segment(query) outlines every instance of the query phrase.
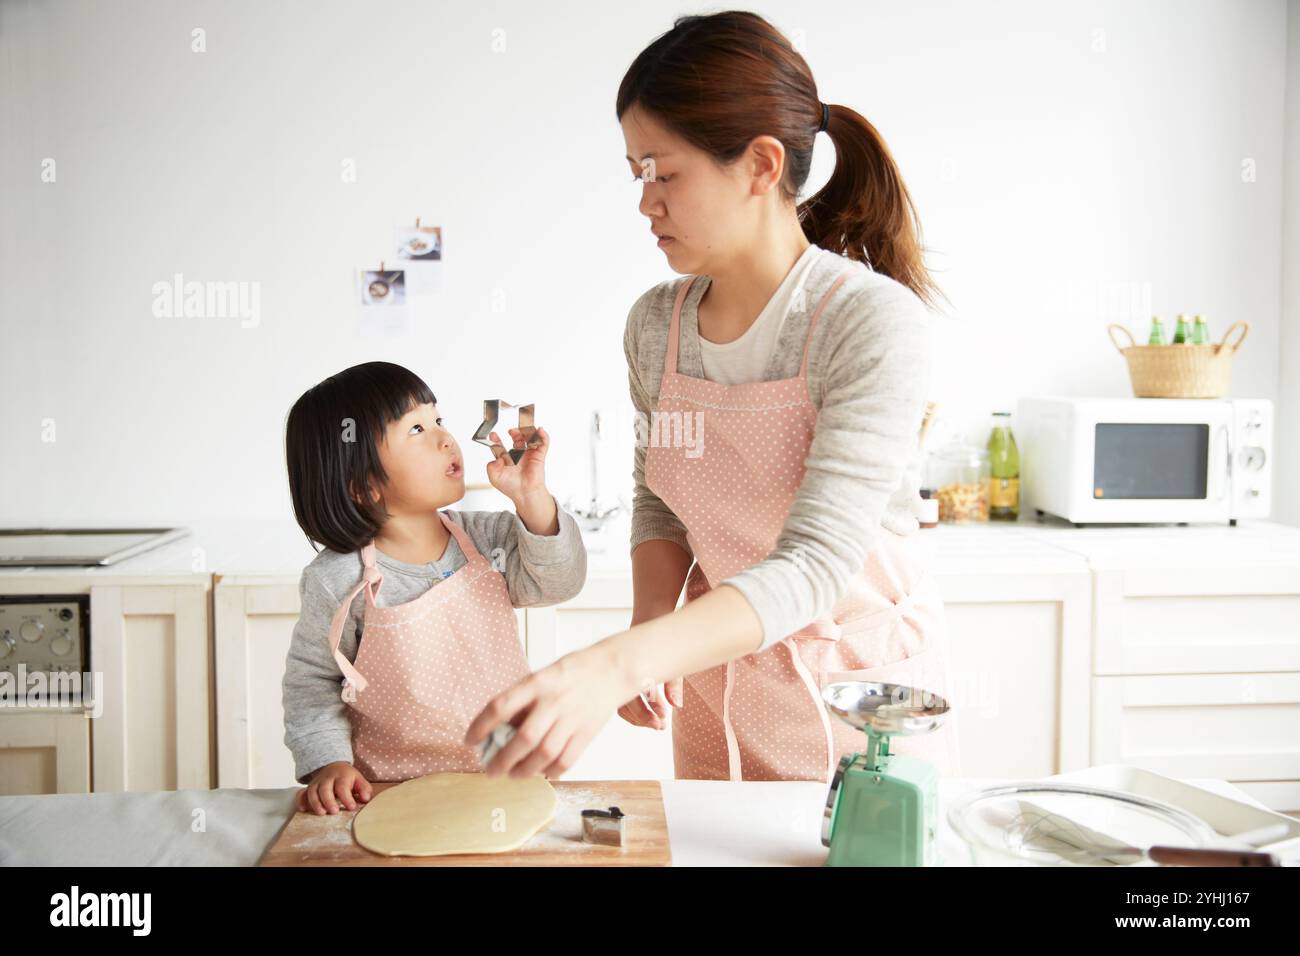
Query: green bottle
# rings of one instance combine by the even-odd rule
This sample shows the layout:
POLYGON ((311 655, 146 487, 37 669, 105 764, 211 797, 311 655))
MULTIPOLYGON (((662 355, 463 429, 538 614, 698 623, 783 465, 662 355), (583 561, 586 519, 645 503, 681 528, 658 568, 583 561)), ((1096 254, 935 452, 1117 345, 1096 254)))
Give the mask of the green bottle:
POLYGON ((1177 317, 1177 322, 1174 334, 1173 344, 1177 345, 1188 344, 1188 329, 1185 314, 1180 313, 1177 317))
POLYGON ((1208 327, 1206 322, 1202 315, 1197 314, 1194 319, 1192 335, 1192 343, 1199 345, 1209 344, 1209 336, 1208 327))
POLYGON ((1009 412, 995 412, 993 416, 993 428, 987 447, 991 470, 989 494, 989 520, 1017 520, 1019 515, 1019 460, 1018 449, 1011 429, 1009 412))
POLYGON ((1157 314, 1152 317, 1152 325, 1147 345, 1166 345, 1164 328, 1160 318, 1157 314))

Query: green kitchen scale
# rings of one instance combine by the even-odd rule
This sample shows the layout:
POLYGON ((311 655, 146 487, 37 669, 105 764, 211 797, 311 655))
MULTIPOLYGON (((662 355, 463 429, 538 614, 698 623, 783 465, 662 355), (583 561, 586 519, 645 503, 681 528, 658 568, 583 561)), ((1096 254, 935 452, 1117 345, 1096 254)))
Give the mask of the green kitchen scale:
POLYGON ((829 848, 826 866, 928 866, 940 863, 936 840, 938 805, 938 771, 932 764, 919 758, 890 752, 890 738, 930 733, 942 725, 950 711, 947 700, 925 691, 896 684, 864 682, 837 682, 822 689, 824 704, 834 715, 867 734, 867 750, 843 755, 830 786, 822 826, 822 843, 829 848))

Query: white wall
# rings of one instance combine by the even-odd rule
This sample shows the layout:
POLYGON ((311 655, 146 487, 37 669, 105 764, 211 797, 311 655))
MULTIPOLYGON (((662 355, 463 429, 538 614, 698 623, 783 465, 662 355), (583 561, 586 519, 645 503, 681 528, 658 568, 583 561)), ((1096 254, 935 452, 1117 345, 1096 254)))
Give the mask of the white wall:
POLYGON ((1279 438, 1279 457, 1275 464, 1278 493, 1275 497, 1274 517, 1288 524, 1300 524, 1300 500, 1293 490, 1300 487, 1300 0, 1290 0, 1288 5, 1285 113, 1285 180, 1282 233, 1282 261, 1280 319, 1280 361, 1278 417, 1283 426, 1279 438))
MULTIPOLYGON (((469 443, 483 397, 533 401, 556 441, 551 472, 558 496, 586 490, 586 414, 599 405, 619 438, 607 455, 610 483, 630 487, 631 431, 621 339, 627 309, 643 290, 671 275, 640 216, 613 103, 620 77, 637 52, 681 13, 717 9, 686 4, 516 3, 7 3, 0 7, 0 408, 0 523, 171 521, 289 515, 282 449, 284 413, 301 390, 347 365, 378 358, 404 363, 426 377, 479 468, 488 454, 469 443), (446 285, 401 341, 359 336, 352 271, 386 255, 393 225, 417 216, 446 229, 446 285), (179 272, 190 280, 259 282, 261 320, 155 318, 152 285, 179 272), (206 29, 207 53, 190 52, 192 28, 206 29), (340 162, 355 158, 359 181, 341 183, 340 162), (44 158, 57 160, 57 182, 40 182, 44 158), (504 30, 505 51, 493 52, 493 30, 504 30)), ((1279 371, 1300 372, 1294 277, 1286 301, 1290 338, 1281 333, 1284 90, 1291 89, 1291 167, 1296 167, 1296 3, 1279 1, 947 3, 754 3, 788 33, 799 29, 823 99, 856 107, 883 131, 920 209, 933 267, 955 306, 933 392, 949 416, 981 440, 988 413, 1034 391, 1126 394, 1127 372, 1103 331, 1114 317, 1144 332, 1150 313, 1205 312, 1218 334, 1238 317, 1253 323, 1234 373, 1233 394, 1279 398, 1279 371), (1242 182, 1244 159, 1254 161, 1256 181, 1242 182)), ((829 175, 830 143, 821 138, 811 188, 829 175)), ((1296 258, 1296 186, 1287 201, 1291 259, 1296 258)), ((1283 428, 1294 443, 1300 410, 1293 392, 1283 428)))

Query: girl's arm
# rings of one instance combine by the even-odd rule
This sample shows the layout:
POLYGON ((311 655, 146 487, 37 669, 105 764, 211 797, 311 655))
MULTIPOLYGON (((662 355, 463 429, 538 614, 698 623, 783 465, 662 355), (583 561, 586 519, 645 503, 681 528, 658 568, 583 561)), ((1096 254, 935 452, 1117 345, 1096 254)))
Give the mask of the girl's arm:
MULTIPOLYGON (((293 757, 297 782, 305 784, 317 768, 338 761, 352 763, 351 723, 341 696, 342 675, 329 647, 328 636, 333 615, 340 602, 315 574, 304 571, 299 584, 301 610, 287 651, 285 671, 282 681, 282 701, 285 725, 284 742, 293 757)), ((340 649, 349 660, 354 659, 357 651, 356 627, 351 612, 340 641, 340 649)))
POLYGON ((581 591, 586 579, 587 555, 579 527, 571 514, 554 504, 556 531, 550 534, 536 534, 528 529, 524 516, 512 511, 489 512, 485 511, 450 512, 453 521, 459 519, 483 555, 505 578, 512 603, 517 608, 552 605, 571 599, 581 591))

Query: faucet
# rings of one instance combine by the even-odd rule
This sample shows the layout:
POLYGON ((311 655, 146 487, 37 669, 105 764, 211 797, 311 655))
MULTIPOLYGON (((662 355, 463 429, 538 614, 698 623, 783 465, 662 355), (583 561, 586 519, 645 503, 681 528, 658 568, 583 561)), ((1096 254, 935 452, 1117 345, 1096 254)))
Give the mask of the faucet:
POLYGON ((591 495, 589 503, 585 506, 572 504, 572 497, 565 504, 565 509, 572 513, 584 531, 599 532, 608 521, 627 510, 625 503, 618 501, 611 504, 603 504, 600 499, 598 466, 599 448, 603 438, 600 410, 593 410, 589 432, 589 472, 591 495))

